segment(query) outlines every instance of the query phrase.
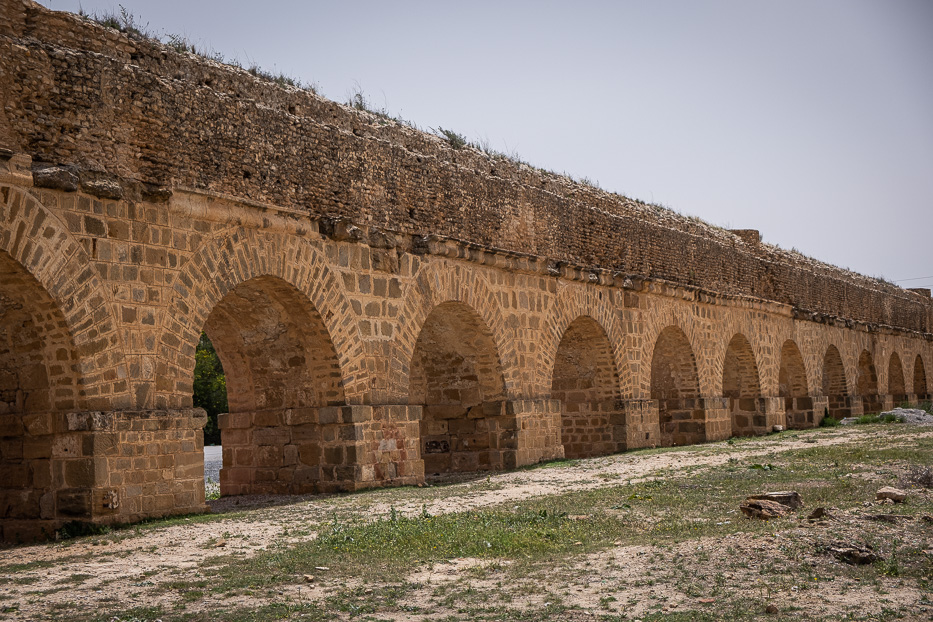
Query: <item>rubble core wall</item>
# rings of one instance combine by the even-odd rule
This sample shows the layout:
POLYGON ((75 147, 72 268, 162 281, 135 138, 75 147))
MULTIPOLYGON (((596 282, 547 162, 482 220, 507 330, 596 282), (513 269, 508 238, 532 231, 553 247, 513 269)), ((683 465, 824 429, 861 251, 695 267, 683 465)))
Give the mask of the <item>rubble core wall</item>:
POLYGON ((930 399, 933 346, 930 294, 910 292, 761 244, 755 231, 728 232, 517 164, 450 146, 440 139, 302 91, 281 88, 239 71, 19 0, 0 0, 0 470, 0 540, 16 541, 48 535, 70 522, 116 523, 204 509, 202 410, 192 408, 196 349, 203 330, 211 339, 225 369, 230 412, 218 419, 224 448, 220 487, 225 494, 300 494, 418 483, 437 472, 510 468, 558 458, 596 455, 649 446, 685 444, 815 425, 822 420, 930 399))

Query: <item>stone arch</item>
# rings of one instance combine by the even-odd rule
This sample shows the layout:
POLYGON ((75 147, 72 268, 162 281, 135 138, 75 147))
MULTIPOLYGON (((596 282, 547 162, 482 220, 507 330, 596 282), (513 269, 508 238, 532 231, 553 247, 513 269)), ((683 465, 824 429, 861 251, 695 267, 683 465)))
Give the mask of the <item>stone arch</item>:
POLYGON ((559 283, 556 300, 545 323, 537 366, 543 373, 540 391, 544 393, 551 391, 555 361, 561 341, 571 324, 583 317, 591 318, 605 335, 611 351, 619 383, 619 395, 625 399, 632 399, 634 390, 633 385, 635 378, 626 353, 626 337, 623 333, 617 315, 610 298, 603 288, 577 287, 559 283))
POLYGON ((362 403, 368 400, 369 382, 363 362, 364 351, 356 319, 340 285, 319 251, 304 238, 238 228, 223 232, 205 241, 183 266, 173 283, 173 295, 163 316, 162 335, 158 351, 156 405, 161 408, 190 406, 194 355, 200 334, 211 313, 224 297, 240 285, 258 277, 275 277, 301 293, 300 298, 319 314, 336 353, 343 379, 343 391, 349 403, 362 403))
POLYGON ((888 394, 892 396, 895 406, 908 400, 902 362, 897 352, 892 352, 889 362, 888 369, 888 394))
POLYGON ((781 361, 779 375, 779 396, 784 397, 807 397, 809 393, 806 370, 802 355, 796 343, 789 339, 784 342, 781 351, 781 361))
POLYGON ((421 440, 425 471, 429 474, 457 471, 471 471, 503 468, 501 449, 513 449, 514 439, 508 431, 515 429, 506 423, 505 408, 506 388, 499 354, 491 331, 476 310, 461 302, 448 301, 438 305, 427 315, 413 350, 409 378, 409 404, 422 404, 421 440))
POLYGON ((561 401, 561 440, 566 458, 586 457, 612 453, 625 443, 624 421, 618 413, 619 377, 613 351, 606 332, 596 320, 588 316, 580 316, 571 323, 563 333, 554 358, 551 389, 551 397, 561 401))
POLYGON ((0 186, 0 250, 29 274, 59 309, 75 348, 87 408, 98 410, 125 409, 134 406, 133 388, 125 358, 122 338, 114 320, 107 291, 89 256, 63 223, 33 195, 9 186, 0 186))
POLYGON ((662 329, 653 345, 651 355, 650 396, 659 403, 660 443, 665 446, 695 443, 705 441, 705 431, 702 421, 702 412, 699 408, 700 388, 696 359, 690 342, 682 329, 673 325, 662 329))
POLYGON ((0 475, 0 540, 16 538, 16 524, 26 521, 42 526, 42 519, 53 519, 57 516, 55 491, 68 486, 60 459, 53 453, 53 446, 67 431, 62 424, 64 411, 86 410, 86 399, 78 354, 64 313, 41 284, 5 251, 0 251, 0 475))
POLYGON ((239 283, 219 300, 206 319, 204 328, 224 366, 230 415, 221 418, 221 432, 224 457, 220 476, 221 494, 248 494, 302 493, 316 491, 321 478, 322 432, 319 425, 318 409, 346 403, 342 374, 337 354, 321 314, 295 286, 278 277, 258 276, 239 283))
POLYGON ((917 354, 914 365, 913 378, 913 392, 920 399, 930 399, 930 394, 928 390, 927 379, 924 362, 921 355, 917 354))
POLYGON ((452 262, 433 262, 421 266, 415 278, 404 293, 404 302, 399 317, 399 328, 393 348, 393 360, 390 364, 388 395, 404 401, 409 394, 411 364, 417 342, 429 315, 438 306, 447 302, 459 302, 470 308, 481 320, 496 348, 502 369, 507 395, 521 395, 521 371, 517 361, 514 342, 499 309, 508 305, 508 293, 496 294, 488 286, 485 280, 475 269, 452 262))
POLYGON ((868 350, 863 350, 860 354, 858 361, 857 371, 856 394, 862 398, 863 409, 865 413, 875 413, 880 412, 883 408, 879 395, 878 384, 878 379, 872 355, 868 350))
POLYGON ((748 436, 756 433, 756 429, 765 426, 763 421, 757 421, 764 416, 759 414, 758 400, 761 396, 760 380, 755 355, 747 338, 742 333, 736 333, 730 341, 726 349, 723 363, 722 380, 722 396, 729 399, 729 407, 732 414, 732 436, 748 436))
POLYGON ((823 358, 822 373, 822 394, 827 398, 826 415, 838 419, 848 416, 850 412, 849 393, 846 372, 840 352, 835 345, 830 344, 827 348, 823 358))
POLYGON ((813 410, 813 402, 810 396, 804 359, 796 343, 788 338, 782 346, 780 363, 778 396, 783 398, 786 420, 789 427, 796 428, 812 427, 816 422, 813 410))

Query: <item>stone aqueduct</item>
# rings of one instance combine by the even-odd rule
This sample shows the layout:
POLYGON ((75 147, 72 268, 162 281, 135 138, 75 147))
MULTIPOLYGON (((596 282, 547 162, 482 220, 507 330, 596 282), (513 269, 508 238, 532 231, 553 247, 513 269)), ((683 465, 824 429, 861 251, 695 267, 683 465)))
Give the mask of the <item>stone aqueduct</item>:
POLYGON ((818 424, 824 415, 843 416, 931 398, 933 308, 928 291, 907 291, 762 244, 753 231, 728 232, 515 163, 452 147, 434 136, 260 78, 20 0, 0 3, 0 506, 0 537, 9 541, 40 536, 68 521, 115 522, 204 510, 202 411, 192 408, 193 355, 202 329, 212 338, 226 371, 230 413, 223 416, 222 494, 300 493, 419 483, 427 473, 510 468, 549 459, 606 454, 640 447, 692 443, 818 424))

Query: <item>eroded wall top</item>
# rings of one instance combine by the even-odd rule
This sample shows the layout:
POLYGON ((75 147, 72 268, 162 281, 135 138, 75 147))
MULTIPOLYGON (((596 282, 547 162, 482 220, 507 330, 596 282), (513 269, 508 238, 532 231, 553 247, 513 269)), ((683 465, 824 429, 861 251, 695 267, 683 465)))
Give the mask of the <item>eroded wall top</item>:
POLYGON ((48 165, 67 165, 63 180, 52 178, 39 183, 67 183, 71 175, 87 184, 84 189, 130 199, 166 200, 173 187, 198 188, 306 211, 314 215, 347 217, 360 223, 415 234, 437 234, 497 248, 667 280, 726 293, 756 296, 831 315, 929 332, 933 318, 930 298, 758 242, 748 234, 737 235, 689 218, 470 149, 453 149, 446 141, 370 113, 358 111, 298 89, 282 87, 239 69, 173 50, 144 38, 131 37, 70 14, 53 12, 25 0, 0 0, 0 148, 32 156, 36 170, 48 165), (124 194, 121 185, 133 180, 143 193, 124 194))

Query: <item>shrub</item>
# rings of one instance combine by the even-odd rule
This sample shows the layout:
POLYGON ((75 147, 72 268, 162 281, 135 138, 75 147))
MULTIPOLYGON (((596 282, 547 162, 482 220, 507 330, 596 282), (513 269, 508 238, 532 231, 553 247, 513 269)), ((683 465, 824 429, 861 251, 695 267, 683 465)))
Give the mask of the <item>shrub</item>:
POLYGON ((453 131, 438 127, 437 132, 439 136, 445 137, 453 149, 461 149, 468 144, 466 139, 463 135, 453 131))

